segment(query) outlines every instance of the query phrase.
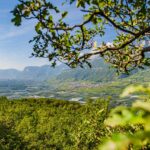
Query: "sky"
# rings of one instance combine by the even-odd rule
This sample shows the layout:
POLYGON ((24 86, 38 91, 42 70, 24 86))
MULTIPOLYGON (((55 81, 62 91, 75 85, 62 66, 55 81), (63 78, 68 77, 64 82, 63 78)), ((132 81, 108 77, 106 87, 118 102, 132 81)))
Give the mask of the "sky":
MULTIPOLYGON (((0 0, 0 69, 7 69, 12 68, 22 70, 24 67, 29 66, 39 66, 44 65, 49 63, 47 59, 41 58, 30 58, 32 51, 32 46, 28 41, 32 39, 32 38, 35 34, 34 27, 35 24, 34 21, 24 21, 22 25, 20 27, 16 27, 11 23, 12 15, 10 12, 16 5, 19 2, 16 0, 0 0)), ((81 15, 77 12, 76 8, 71 8, 70 6, 66 8, 70 13, 70 16, 68 16, 68 22, 72 24, 74 24, 80 21, 81 21, 81 15)), ((55 4, 60 6, 60 2, 62 2, 62 0, 51 0, 55 2, 55 4)), ((105 39, 111 39, 111 34, 108 35, 110 36, 106 36, 105 39)), ((56 17, 58 16, 53 16, 56 17)))
POLYGON ((31 54, 32 50, 32 46, 27 42, 34 36, 34 23, 30 21, 29 22, 25 21, 22 26, 18 27, 16 27, 11 23, 12 15, 10 12, 15 6, 17 4, 17 0, 0 0, 0 69, 4 69, 13 68, 21 70, 26 66, 40 66, 48 63, 46 59, 30 58, 29 58, 31 54))

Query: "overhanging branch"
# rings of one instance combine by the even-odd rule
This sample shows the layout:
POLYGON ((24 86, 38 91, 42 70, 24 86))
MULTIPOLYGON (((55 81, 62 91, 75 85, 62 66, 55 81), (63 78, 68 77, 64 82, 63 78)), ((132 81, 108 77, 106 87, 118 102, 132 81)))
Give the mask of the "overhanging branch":
MULTIPOLYGON (((145 35, 146 32, 147 34, 150 30, 150 27, 147 28, 140 32, 135 35, 137 36, 135 36, 126 42, 121 45, 117 47, 111 47, 105 46, 107 47, 100 49, 102 48, 98 48, 96 52, 92 53, 88 53, 80 57, 79 60, 86 58, 84 59, 86 59, 92 56, 100 54, 101 56, 104 52, 109 51, 113 51, 111 50, 115 51, 125 48, 126 46, 133 42, 141 36, 145 35)), ((150 46, 148 47, 143 48, 143 51, 146 52, 150 51, 150 46)))
POLYGON ((150 46, 146 47, 144 47, 142 51, 145 52, 150 52, 150 46))

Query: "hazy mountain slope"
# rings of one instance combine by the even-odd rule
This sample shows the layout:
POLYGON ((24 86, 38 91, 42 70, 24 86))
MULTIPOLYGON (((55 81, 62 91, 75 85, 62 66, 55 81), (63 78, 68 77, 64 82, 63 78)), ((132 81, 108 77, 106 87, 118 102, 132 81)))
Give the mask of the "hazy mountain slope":
POLYGON ((36 67, 32 66, 34 67, 29 66, 31 67, 26 67, 21 74, 20 77, 22 79, 38 80, 46 80, 52 78, 50 77, 54 77, 61 73, 64 69, 65 69, 67 68, 63 65, 58 66, 55 68, 53 68, 47 65, 40 67, 36 67))
POLYGON ((17 79, 18 78, 21 72, 15 69, 7 69, 5 70, 0 70, 0 78, 1 80, 5 80, 8 79, 6 80, 17 79))
POLYGON ((86 80, 100 82, 104 81, 108 81, 116 79, 117 77, 114 70, 109 68, 108 64, 106 64, 100 59, 94 59, 92 62, 92 68, 90 68, 86 66, 85 67, 84 69, 80 68, 72 69, 68 68, 66 65, 62 64, 58 66, 55 68, 53 68, 47 65, 39 67, 37 66, 32 66, 26 67, 23 71, 19 71, 14 69, 2 70, 0 70, 0 80, 35 80, 37 81, 48 80, 52 78, 54 78, 61 81, 68 80, 86 80))
POLYGON ((92 68, 86 67, 83 69, 84 68, 69 69, 64 71, 59 75, 57 76, 57 80, 79 80, 77 81, 82 80, 86 80, 98 82, 102 82, 114 80, 118 78, 118 76, 116 74, 115 70, 111 68, 109 68, 109 65, 103 62, 104 61, 100 59, 96 59, 92 61, 92 68))
MULTIPOLYGON (((55 68, 49 67, 51 66, 45 65, 40 67, 36 66, 30 66, 26 67, 23 71, 19 71, 15 69, 0 70, 0 80, 26 80, 41 81, 45 81, 50 80, 55 78, 57 80, 61 82, 70 80, 77 81, 84 80, 82 81, 101 82, 113 81, 119 78, 123 78, 128 77, 127 75, 123 74, 119 76, 117 75, 115 69, 112 68, 101 59, 95 59, 93 60, 92 61, 92 68, 85 66, 85 68, 81 68, 71 69, 66 66, 67 65, 62 64, 58 66, 55 68)), ((139 71, 138 69, 134 71, 133 71, 129 77, 132 78, 132 74, 136 75, 133 77, 141 80, 143 78, 142 77, 147 80, 149 79, 149 73, 150 73, 149 69, 143 70, 145 71, 139 71), (145 72, 144 74, 142 73, 145 72)))
POLYGON ((45 65, 40 67, 36 66, 30 66, 26 67, 23 71, 19 71, 15 69, 0 70, 0 80, 41 80, 39 81, 50 79, 48 78, 54 77, 60 74, 63 70, 67 69, 67 66, 66 66, 62 64, 63 65, 58 66, 55 68, 49 67, 51 66, 45 65))
POLYGON ((129 80, 134 81, 138 83, 146 82, 150 82, 150 70, 148 67, 147 69, 139 71, 136 73, 128 77, 126 80, 129 80))

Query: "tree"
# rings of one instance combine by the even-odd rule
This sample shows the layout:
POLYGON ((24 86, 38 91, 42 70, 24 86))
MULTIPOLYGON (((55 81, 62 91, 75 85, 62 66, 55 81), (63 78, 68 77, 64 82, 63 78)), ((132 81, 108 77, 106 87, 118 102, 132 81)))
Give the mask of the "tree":
POLYGON ((67 16, 69 12, 60 9, 48 0, 18 0, 19 4, 16 6, 12 12, 14 17, 11 21, 17 26, 21 25, 23 19, 36 19, 37 23, 35 28, 37 35, 30 42, 34 43, 32 55, 36 57, 41 57, 48 58, 54 67, 58 60, 68 65, 73 68, 78 66, 83 67, 83 64, 87 64, 90 68, 91 66, 89 60, 91 56, 97 55, 103 58, 107 62, 112 64, 119 71, 127 72, 137 67, 141 67, 144 65, 150 66, 150 59, 145 53, 150 51, 150 46, 145 47, 145 46, 141 44, 143 40, 149 39, 150 31, 150 0, 67 0, 61 5, 67 5, 74 6, 76 1, 76 6, 80 11, 84 18, 81 23, 71 26, 66 20, 67 16), (110 28, 114 30, 116 36, 112 41, 112 45, 107 45, 104 41, 97 47, 95 40, 98 39, 98 43, 104 35, 109 34, 105 28, 110 28), (60 16, 60 19, 55 19, 54 15, 60 16))

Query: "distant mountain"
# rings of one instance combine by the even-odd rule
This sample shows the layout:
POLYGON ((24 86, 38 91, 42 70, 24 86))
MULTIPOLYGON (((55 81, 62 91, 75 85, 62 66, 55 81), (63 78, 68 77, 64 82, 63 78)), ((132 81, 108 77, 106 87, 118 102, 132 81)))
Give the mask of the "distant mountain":
POLYGON ((19 71, 14 69, 0 70, 0 80, 34 80, 38 81, 49 80, 53 78, 54 78, 57 80, 63 81, 72 80, 78 81, 81 80, 85 80, 99 82, 104 82, 114 80, 117 78, 116 73, 114 69, 110 69, 108 64, 104 63, 104 62, 102 59, 98 59, 96 58, 92 60, 92 68, 90 68, 86 66, 85 67, 84 69, 82 68, 71 69, 66 66, 67 65, 62 64, 54 68, 50 67, 51 66, 45 65, 40 67, 36 66, 30 66, 26 67, 23 71, 19 71))
POLYGON ((19 78, 21 72, 15 69, 8 69, 4 70, 0 70, 0 79, 3 80, 13 80, 19 78))
POLYGON ((60 74, 63 70, 67 69, 67 67, 66 66, 62 64, 63 65, 58 66, 55 68, 53 68, 47 65, 40 67, 34 66, 26 67, 23 71, 20 76, 20 79, 40 80, 46 80, 56 76, 60 74))
POLYGON ((95 59, 91 62, 92 64, 92 68, 90 68, 86 66, 85 67, 83 70, 82 68, 70 69, 64 70, 62 73, 57 76, 57 80, 62 80, 60 81, 69 80, 74 80, 78 81, 82 80, 98 82, 102 82, 111 81, 116 79, 120 77, 118 75, 117 77, 115 70, 109 67, 109 65, 105 63, 102 59, 95 59))
MULTIPOLYGON (((116 73, 115 69, 112 68, 101 59, 96 58, 91 61, 92 65, 92 68, 90 68, 87 66, 86 66, 83 68, 79 68, 79 67, 75 69, 68 68, 66 65, 62 64, 53 68, 48 65, 40 66, 42 67, 34 66, 30 66, 26 67, 23 71, 19 71, 15 69, 0 70, 0 80, 24 80, 41 81, 45 81, 53 79, 55 79, 61 82, 66 81, 81 81, 79 80, 94 82, 104 82, 113 81, 119 78, 126 78, 129 76, 125 74, 119 75, 121 76, 116 75, 116 73)), ((139 75, 141 71, 137 70, 135 70, 130 74, 137 74, 138 77, 139 75)), ((148 74, 147 72, 145 75, 148 74)))
POLYGON ((60 65, 55 68, 49 67, 51 66, 45 65, 40 67, 36 66, 32 66, 26 67, 23 71, 19 71, 15 69, 0 70, 0 80, 41 80, 39 81, 50 79, 52 77, 54 77, 58 75, 63 71, 68 68, 66 67, 68 66, 66 66, 62 64, 63 65, 60 65))
POLYGON ((150 82, 150 69, 148 68, 144 70, 142 70, 140 71, 131 76, 128 77, 127 80, 131 80, 132 81, 144 83, 145 82, 150 82))

